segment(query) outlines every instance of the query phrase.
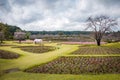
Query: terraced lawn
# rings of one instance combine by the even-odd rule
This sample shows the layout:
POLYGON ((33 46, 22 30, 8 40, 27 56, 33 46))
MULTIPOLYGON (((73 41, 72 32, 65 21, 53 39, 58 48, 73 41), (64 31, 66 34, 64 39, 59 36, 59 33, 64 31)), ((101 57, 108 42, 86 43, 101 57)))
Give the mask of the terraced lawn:
MULTIPOLYGON (((22 50, 19 46, 23 47, 28 46, 40 46, 38 45, 32 44, 28 44, 22 43, 24 44, 18 44, 11 41, 7 41, 5 45, 11 45, 9 46, 1 46, 0 49, 3 50, 12 52, 21 55, 19 58, 13 59, 0 59, 0 80, 120 80, 120 67, 119 69, 120 63, 120 56, 119 52, 120 47, 120 43, 105 44, 100 48, 99 48, 96 46, 89 45, 89 48, 88 46, 80 45, 67 45, 63 44, 58 46, 57 43, 45 43, 45 46, 50 46, 57 47, 55 48, 57 49, 46 52, 45 52, 41 54, 33 54, 33 52, 29 51, 22 50), (18 69, 18 71, 7 73, 1 73, 6 70, 10 70, 11 69, 18 69), (80 52, 82 48, 86 49, 83 51, 86 53, 80 52), (78 51, 76 54, 73 52, 78 51), (93 48, 96 51, 91 50, 93 48), (87 51, 85 50, 90 50, 90 51, 85 52, 87 51), (78 47, 80 46, 85 46, 83 47, 78 47), (104 52, 99 52, 102 50, 104 52), (23 71, 27 70, 26 71, 26 72, 23 71), (105 47, 104 49, 102 48, 105 47), (33 73, 28 73, 31 72, 33 73)), ((31 48, 27 49, 30 50, 30 49, 31 48)))
MULTIPOLYGON (((78 49, 79 48, 75 45, 63 45, 59 46, 59 48, 60 49, 53 50, 55 51, 46 52, 42 54, 33 54, 32 52, 28 52, 24 51, 19 48, 12 48, 15 46, 4 46, 0 47, 0 49, 13 52, 18 54, 23 55, 17 59, 11 60, 0 59, 1 64, 0 65, 1 68, 0 69, 3 70, 13 68, 21 68, 19 69, 23 70, 29 67, 40 64, 48 62, 55 59, 60 56, 62 55, 66 55, 78 49), (8 62, 9 62, 9 64, 5 64, 8 62)), ((57 43, 53 43, 49 44, 45 44, 45 45, 50 46, 58 47, 57 45, 55 44, 57 43)), ((24 44, 17 44, 17 46, 24 46, 22 47, 26 46, 26 44, 22 45, 24 44)), ((35 46, 37 45, 32 45, 35 46)))
POLYGON ((5 59, 14 59, 20 57, 20 55, 9 51, 1 50, 0 51, 0 58, 5 59))
POLYGON ((108 73, 106 74, 111 73, 109 74, 113 73, 118 74, 120 73, 120 57, 81 57, 77 56, 79 57, 62 57, 53 61, 49 62, 49 63, 38 66, 25 70, 26 72, 35 73, 42 73, 57 74, 103 74, 108 73))

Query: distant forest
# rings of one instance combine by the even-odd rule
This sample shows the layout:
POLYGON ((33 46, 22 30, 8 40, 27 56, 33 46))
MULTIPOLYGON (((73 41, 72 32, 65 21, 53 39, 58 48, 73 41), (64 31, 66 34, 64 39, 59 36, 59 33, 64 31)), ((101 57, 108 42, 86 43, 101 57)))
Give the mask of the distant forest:
POLYGON ((13 39, 14 33, 15 32, 21 30, 22 31, 19 27, 11 25, 5 24, 1 22, 0 23, 0 34, 1 32, 3 36, 4 34, 4 37, 6 40, 13 39))
POLYGON ((84 35, 88 35, 93 32, 87 31, 29 31, 28 32, 32 34, 30 35, 35 35, 39 34, 44 35, 48 34, 51 35, 78 35, 82 34, 84 35))
MULTIPOLYGON (((14 32, 16 32, 21 31, 26 33, 26 36, 30 37, 28 36, 32 35, 40 35, 38 34, 43 35, 47 35, 45 34, 50 35, 89 35, 94 32, 90 31, 27 31, 23 30, 20 28, 16 26, 5 24, 1 22, 0 23, 0 34, 2 32, 4 36, 4 39, 9 40, 9 39, 13 39, 14 37, 14 32)), ((118 32, 114 32, 106 33, 106 37, 107 36, 112 33, 112 36, 116 37, 120 37, 119 34, 120 36, 120 31, 116 31, 118 32)))

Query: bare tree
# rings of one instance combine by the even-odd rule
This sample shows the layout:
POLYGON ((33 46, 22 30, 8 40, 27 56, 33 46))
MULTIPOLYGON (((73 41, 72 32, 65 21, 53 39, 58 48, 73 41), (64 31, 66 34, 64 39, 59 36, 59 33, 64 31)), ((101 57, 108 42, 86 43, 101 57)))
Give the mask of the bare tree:
POLYGON ((101 40, 103 36, 106 32, 111 31, 113 28, 114 26, 114 29, 117 24, 117 21, 114 19, 109 18, 111 17, 105 16, 98 16, 96 17, 89 17, 87 20, 87 28, 85 29, 91 29, 94 33, 94 37, 96 41, 98 46, 102 45, 101 44, 101 40))

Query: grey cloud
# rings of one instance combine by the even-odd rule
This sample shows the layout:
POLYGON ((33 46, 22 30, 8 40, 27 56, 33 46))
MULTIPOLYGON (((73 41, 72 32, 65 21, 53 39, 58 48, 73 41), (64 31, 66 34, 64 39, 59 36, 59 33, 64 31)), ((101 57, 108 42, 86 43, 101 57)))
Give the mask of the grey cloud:
POLYGON ((101 3, 105 5, 103 6, 110 6, 108 7, 115 6, 120 6, 120 0, 99 0, 97 1, 101 3))
POLYGON ((28 5, 32 5, 35 1, 36 0, 13 0, 12 3, 12 4, 16 4, 22 6, 28 5))
POLYGON ((6 13, 11 11, 11 6, 8 0, 0 0, 0 10, 1 8, 0 12, 2 12, 6 13))
POLYGON ((78 30, 77 28, 79 28, 82 23, 84 23, 89 16, 94 16, 103 14, 111 16, 116 18, 120 18, 120 9, 119 11, 120 5, 120 0, 0 0, 0 19, 9 24, 14 24, 18 26, 21 26, 21 28, 28 30, 35 24, 37 27, 33 29, 36 30, 41 28, 42 29, 49 29, 51 30, 49 26, 53 26, 56 28, 51 27, 56 30, 56 29, 71 30, 69 29, 78 30), (27 27, 23 27, 27 25, 27 27), (48 26, 44 26, 44 25, 48 25, 48 26), (10 18, 12 19, 7 19, 10 18))
POLYGON ((46 7, 46 8, 50 9, 53 13, 56 13, 63 12, 69 9, 74 7, 75 5, 76 0, 44 0, 43 2, 46 7))
POLYGON ((21 20, 21 24, 25 24, 33 22, 34 21, 41 20, 45 17, 41 14, 37 13, 33 14, 32 14, 30 18, 26 18, 21 20))

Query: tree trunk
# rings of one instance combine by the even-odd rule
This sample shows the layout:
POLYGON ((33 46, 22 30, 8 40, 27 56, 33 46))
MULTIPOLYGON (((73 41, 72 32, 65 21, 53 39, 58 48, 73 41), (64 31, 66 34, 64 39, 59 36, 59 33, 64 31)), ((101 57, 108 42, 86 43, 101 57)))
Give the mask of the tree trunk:
POLYGON ((3 42, 2 38, 0 43, 4 43, 3 42))
POLYGON ((101 44, 101 40, 95 40, 97 41, 97 45, 100 46, 101 44))
POLYGON ((21 44, 21 40, 19 40, 20 45, 21 44))
POLYGON ((0 45, 2 42, 2 40, 0 40, 0 45))

